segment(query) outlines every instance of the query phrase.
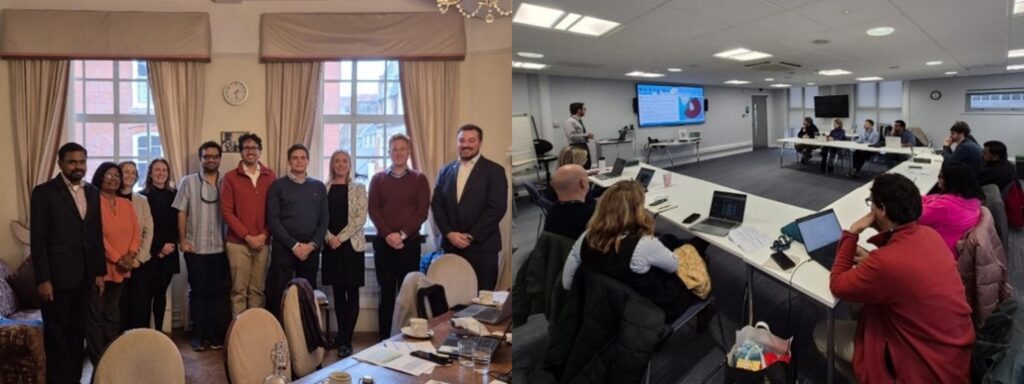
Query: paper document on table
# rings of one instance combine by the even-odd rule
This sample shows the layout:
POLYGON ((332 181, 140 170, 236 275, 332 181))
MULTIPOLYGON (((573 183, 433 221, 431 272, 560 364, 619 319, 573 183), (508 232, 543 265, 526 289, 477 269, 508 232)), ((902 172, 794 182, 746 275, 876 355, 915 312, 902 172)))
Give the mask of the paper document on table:
POLYGON ((772 238, 754 228, 747 225, 742 225, 729 231, 728 237, 732 242, 738 246, 745 252, 754 252, 758 250, 765 249, 769 247, 773 240, 772 238))
POLYGON ((423 359, 417 358, 400 351, 413 348, 407 343, 386 342, 379 345, 371 347, 352 356, 357 360, 362 361, 416 376, 432 371, 436 364, 423 359))
POLYGON ((408 354, 414 351, 423 351, 433 353, 437 353, 436 349, 430 341, 411 342, 383 341, 382 344, 386 349, 397 351, 403 354, 408 354))

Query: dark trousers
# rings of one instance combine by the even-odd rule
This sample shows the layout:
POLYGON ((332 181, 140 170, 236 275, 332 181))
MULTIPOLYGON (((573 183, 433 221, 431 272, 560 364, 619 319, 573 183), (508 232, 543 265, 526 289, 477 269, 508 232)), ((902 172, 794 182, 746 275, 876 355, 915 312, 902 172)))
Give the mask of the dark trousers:
POLYGON ((864 151, 855 151, 853 155, 853 167, 856 172, 860 172, 865 162, 871 158, 873 154, 872 152, 864 151))
POLYGON ((419 270, 419 262, 421 254, 421 245, 417 236, 410 236, 403 242, 404 246, 401 250, 396 250, 389 246, 383 237, 378 237, 373 240, 375 272, 380 290, 378 313, 378 320, 379 334, 381 341, 391 336, 392 320, 397 293, 406 275, 411 272, 419 270))
POLYGON ((345 347, 352 348, 352 338, 359 313, 359 286, 346 286, 335 284, 333 287, 335 302, 335 313, 339 327, 337 338, 337 343, 339 347, 345 347))
POLYGON ((830 166, 830 162, 835 160, 838 156, 839 152, 838 148, 823 147, 821 150, 821 155, 822 159, 820 169, 823 172, 825 172, 827 166, 830 166))
POLYGON ((121 314, 119 306, 123 288, 123 283, 116 283, 107 281, 102 295, 95 291, 90 295, 89 304, 89 311, 86 324, 86 353, 95 368, 106 349, 120 333, 120 322, 121 314))
POLYGON ((154 329, 161 330, 166 301, 166 290, 172 275, 166 276, 160 276, 158 267, 153 259, 132 271, 132 277, 126 280, 121 304, 122 310, 122 330, 138 328, 149 328, 151 316, 157 325, 154 329))
POLYGON ((320 258, 320 250, 313 250, 306 260, 300 261, 289 248, 275 244, 271 250, 271 258, 267 274, 265 287, 266 307, 273 314, 280 319, 283 294, 289 281, 296 277, 306 279, 312 287, 316 288, 317 276, 320 258))
POLYGON ((801 154, 801 162, 806 161, 810 158, 812 153, 816 146, 802 144, 798 144, 794 147, 797 152, 801 154))
POLYGON ((477 278, 478 286, 478 290, 493 290, 496 284, 498 272, 498 264, 499 252, 473 251, 468 251, 456 249, 449 253, 458 254, 468 261, 473 268, 477 278))
POLYGON ((584 169, 590 169, 591 167, 591 155, 588 144, 582 143, 578 143, 576 144, 570 144, 571 146, 576 147, 583 149, 587 151, 587 159, 585 163, 583 166, 584 169))
POLYGON ((60 384, 71 383, 79 383, 82 375, 83 359, 85 355, 84 347, 86 320, 89 308, 90 298, 90 293, 94 289, 92 277, 88 277, 80 288, 68 290, 54 290, 54 301, 41 301, 41 312, 44 325, 43 330, 46 361, 46 372, 47 382, 60 384))
POLYGON ((188 271, 190 316, 192 324, 192 344, 205 342, 216 345, 223 345, 231 315, 228 292, 230 287, 230 280, 228 262, 226 252, 214 254, 199 254, 185 253, 184 257, 188 271))

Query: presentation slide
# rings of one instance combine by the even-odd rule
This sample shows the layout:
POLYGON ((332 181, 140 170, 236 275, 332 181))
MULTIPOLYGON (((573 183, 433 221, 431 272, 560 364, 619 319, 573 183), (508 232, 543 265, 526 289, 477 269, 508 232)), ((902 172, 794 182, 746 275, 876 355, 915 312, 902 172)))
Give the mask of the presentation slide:
POLYGON ((638 83, 636 86, 638 115, 640 127, 673 126, 688 124, 699 124, 705 121, 703 88, 699 87, 658 84, 646 84, 638 83))

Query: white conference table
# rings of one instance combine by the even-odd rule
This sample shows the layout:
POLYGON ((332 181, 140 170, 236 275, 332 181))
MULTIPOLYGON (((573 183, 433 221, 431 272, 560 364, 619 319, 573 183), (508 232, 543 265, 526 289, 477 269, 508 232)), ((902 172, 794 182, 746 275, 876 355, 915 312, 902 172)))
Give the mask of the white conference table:
POLYGON ((785 152, 786 144, 801 145, 805 145, 821 147, 827 147, 848 150, 851 163, 852 164, 853 153, 856 151, 871 152, 881 154, 893 154, 911 157, 919 157, 923 155, 929 155, 933 153, 932 149, 928 147, 876 147, 870 146, 866 143, 858 143, 854 141, 847 140, 847 141, 811 139, 805 138, 790 137, 777 140, 781 144, 780 151, 780 167, 782 166, 785 152))
MULTIPOLYGON (((746 298, 748 307, 749 323, 753 318, 752 276, 754 268, 827 307, 827 359, 828 363, 827 374, 828 382, 832 384, 834 377, 834 339, 835 311, 838 301, 832 294, 830 288, 830 271, 818 263, 809 261, 810 257, 802 243, 793 242, 785 254, 795 261, 797 266, 785 272, 777 267, 770 257, 772 252, 768 247, 748 253, 726 237, 688 230, 690 226, 681 222, 692 213, 701 213, 701 220, 708 217, 713 192, 717 190, 738 193, 743 192, 707 181, 675 173, 644 163, 624 169, 619 177, 601 180, 591 175, 590 181, 599 186, 608 187, 619 181, 635 179, 640 168, 649 168, 655 171, 646 196, 647 209, 653 213, 672 205, 678 206, 655 215, 666 221, 743 260, 747 265, 747 277, 746 298), (650 203, 663 196, 669 200, 656 207, 650 207, 650 203), (670 186, 665 188, 664 177, 666 173, 672 173, 670 186)), ((781 236, 781 228, 799 218, 815 212, 755 195, 748 194, 743 225, 751 227, 772 238, 781 236)), ((870 182, 844 196, 824 209, 834 209, 842 227, 846 228, 869 211, 863 200, 869 196, 870 182)), ((902 174, 913 180, 924 195, 935 183, 941 163, 941 156, 930 154, 918 156, 932 160, 931 164, 916 163, 911 161, 903 162, 889 171, 902 174)), ((873 249, 865 240, 875 233, 871 228, 861 235, 860 244, 868 249, 873 249)), ((899 148, 910 155, 910 149, 899 148)))

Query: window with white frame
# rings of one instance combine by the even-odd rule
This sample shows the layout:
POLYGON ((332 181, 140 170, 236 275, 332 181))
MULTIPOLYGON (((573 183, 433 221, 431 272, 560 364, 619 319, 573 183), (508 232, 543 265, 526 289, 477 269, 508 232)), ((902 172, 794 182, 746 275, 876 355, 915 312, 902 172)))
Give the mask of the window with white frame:
MULTIPOLYGON (((334 151, 342 149, 350 153, 357 178, 363 178, 366 183, 371 176, 391 165, 387 150, 390 136, 397 133, 407 134, 399 78, 399 63, 395 61, 374 60, 360 61, 346 61, 324 62, 324 88, 323 123, 320 134, 322 144, 319 168, 323 180, 329 182, 330 158, 334 151)), ((366 226, 372 229, 372 223, 368 220, 366 226)))
POLYGON ((883 82, 863 82, 856 85, 855 121, 851 123, 859 128, 867 118, 875 121, 876 125, 892 125, 895 120, 902 119, 902 81, 885 81, 883 82))
POLYGON ((966 91, 965 106, 965 112, 1008 112, 1017 113, 1024 112, 1024 89, 990 89, 988 90, 970 90, 966 91))
POLYGON ((810 87, 794 87, 789 89, 789 136, 796 136, 802 126, 804 117, 814 117, 814 97, 818 95, 818 89, 815 85, 810 87))
POLYGON ((138 164, 139 176, 135 189, 141 189, 145 182, 148 164, 151 159, 164 156, 148 85, 148 69, 145 61, 121 61, 77 60, 72 62, 72 93, 69 97, 74 109, 74 122, 68 133, 69 139, 85 146, 89 153, 86 180, 91 180, 92 173, 100 163, 107 161, 119 162, 131 160, 138 164))

